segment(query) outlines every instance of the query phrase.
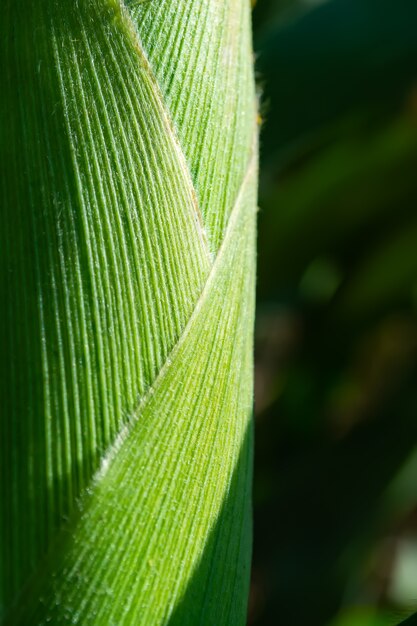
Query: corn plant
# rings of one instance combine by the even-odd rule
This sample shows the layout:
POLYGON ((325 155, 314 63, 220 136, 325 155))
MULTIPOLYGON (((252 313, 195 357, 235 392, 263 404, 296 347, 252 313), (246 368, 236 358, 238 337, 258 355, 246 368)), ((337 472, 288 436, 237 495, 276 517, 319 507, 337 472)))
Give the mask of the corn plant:
POLYGON ((252 350, 257 133, 248 0, 32 0, 6 0, 2 7, 0 136, 1 206, 0 248, 1 408, 1 505, 0 607, 3 623, 23 626, 47 624, 236 626, 245 622, 251 537, 250 506, 251 456, 252 350))

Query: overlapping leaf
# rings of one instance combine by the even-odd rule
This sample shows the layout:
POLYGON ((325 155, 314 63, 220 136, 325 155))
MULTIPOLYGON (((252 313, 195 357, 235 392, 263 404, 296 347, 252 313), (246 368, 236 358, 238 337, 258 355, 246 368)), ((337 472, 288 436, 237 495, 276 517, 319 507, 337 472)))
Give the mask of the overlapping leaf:
POLYGON ((244 620, 248 574, 251 380, 251 331, 253 312, 253 243, 256 169, 253 89, 248 3, 233 0, 130 3, 128 7, 115 0, 43 1, 28 3, 18 0, 4 5, 1 55, 4 69, 1 111, 2 227, 0 232, 2 345, 1 374, 1 601, 6 623, 157 624, 237 624, 244 620), (192 578, 201 572, 205 593, 189 593, 192 578))

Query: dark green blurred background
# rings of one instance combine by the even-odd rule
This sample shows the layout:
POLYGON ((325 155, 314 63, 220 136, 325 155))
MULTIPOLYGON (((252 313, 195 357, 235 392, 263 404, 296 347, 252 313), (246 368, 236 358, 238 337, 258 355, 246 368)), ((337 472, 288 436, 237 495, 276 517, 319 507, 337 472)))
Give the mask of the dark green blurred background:
POLYGON ((255 45, 262 116, 256 364, 255 540, 249 622, 250 626, 392 626, 417 608, 417 0, 258 0, 254 10, 255 45))

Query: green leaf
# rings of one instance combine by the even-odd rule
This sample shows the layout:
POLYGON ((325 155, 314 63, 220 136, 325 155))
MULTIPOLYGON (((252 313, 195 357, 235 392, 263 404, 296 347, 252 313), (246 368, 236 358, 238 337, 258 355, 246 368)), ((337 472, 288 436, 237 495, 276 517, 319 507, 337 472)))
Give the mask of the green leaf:
POLYGON ((3 64, 0 143, 2 228, 0 232, 1 420, 1 512, 0 604, 5 623, 26 624, 241 624, 245 622, 250 551, 250 509, 253 297, 256 184, 256 137, 249 4, 235 0, 123 3, 118 0, 66 0, 30 3, 8 0, 4 8, 0 54, 3 64))

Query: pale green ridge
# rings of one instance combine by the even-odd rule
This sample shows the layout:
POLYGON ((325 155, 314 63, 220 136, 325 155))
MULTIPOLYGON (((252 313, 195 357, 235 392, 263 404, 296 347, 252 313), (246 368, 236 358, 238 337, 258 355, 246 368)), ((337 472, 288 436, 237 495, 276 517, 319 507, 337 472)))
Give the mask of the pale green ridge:
MULTIPOLYGON (((224 242, 209 278, 188 325, 153 386, 147 393, 133 419, 105 458, 88 494, 81 503, 79 517, 66 529, 52 549, 50 559, 19 602, 19 609, 10 617, 10 623, 38 625, 50 622, 54 624, 136 624, 153 626, 167 624, 175 607, 185 592, 225 500, 248 428, 252 409, 252 334, 254 279, 254 228, 256 193, 256 168, 253 160, 227 230, 224 242)), ((215 564, 216 575, 205 592, 219 600, 211 606, 210 620, 201 624, 244 624, 246 598, 234 584, 222 584, 222 572, 233 564, 234 571, 247 568, 250 544, 236 546, 233 554, 215 564), (239 617, 239 621, 230 621, 231 615, 239 617)), ((239 502, 236 518, 229 520, 229 531, 238 533, 247 513, 247 481, 234 496, 239 502)))
POLYGON ((50 623, 65 624, 165 624, 172 614, 173 623, 213 626, 244 623, 248 581, 250 456, 241 449, 248 435, 252 393, 252 346, 256 156, 253 137, 255 112, 248 3, 237 1, 145 2, 129 9, 119 0, 6 0, 2 11, 0 129, 0 347, 0 477, 2 500, 0 519, 0 617, 17 600, 20 609, 7 622, 22 625, 50 623), (207 593, 182 612, 198 571, 208 572, 207 593), (234 514, 224 522, 222 512, 228 498, 234 514))
POLYGON ((205 2, 201 0, 149 0, 138 5, 134 0, 127 0, 143 46, 162 91, 192 174, 212 249, 216 251, 220 245, 231 209, 242 179, 252 144, 252 121, 255 115, 254 86, 251 57, 250 0, 212 0, 205 2))

